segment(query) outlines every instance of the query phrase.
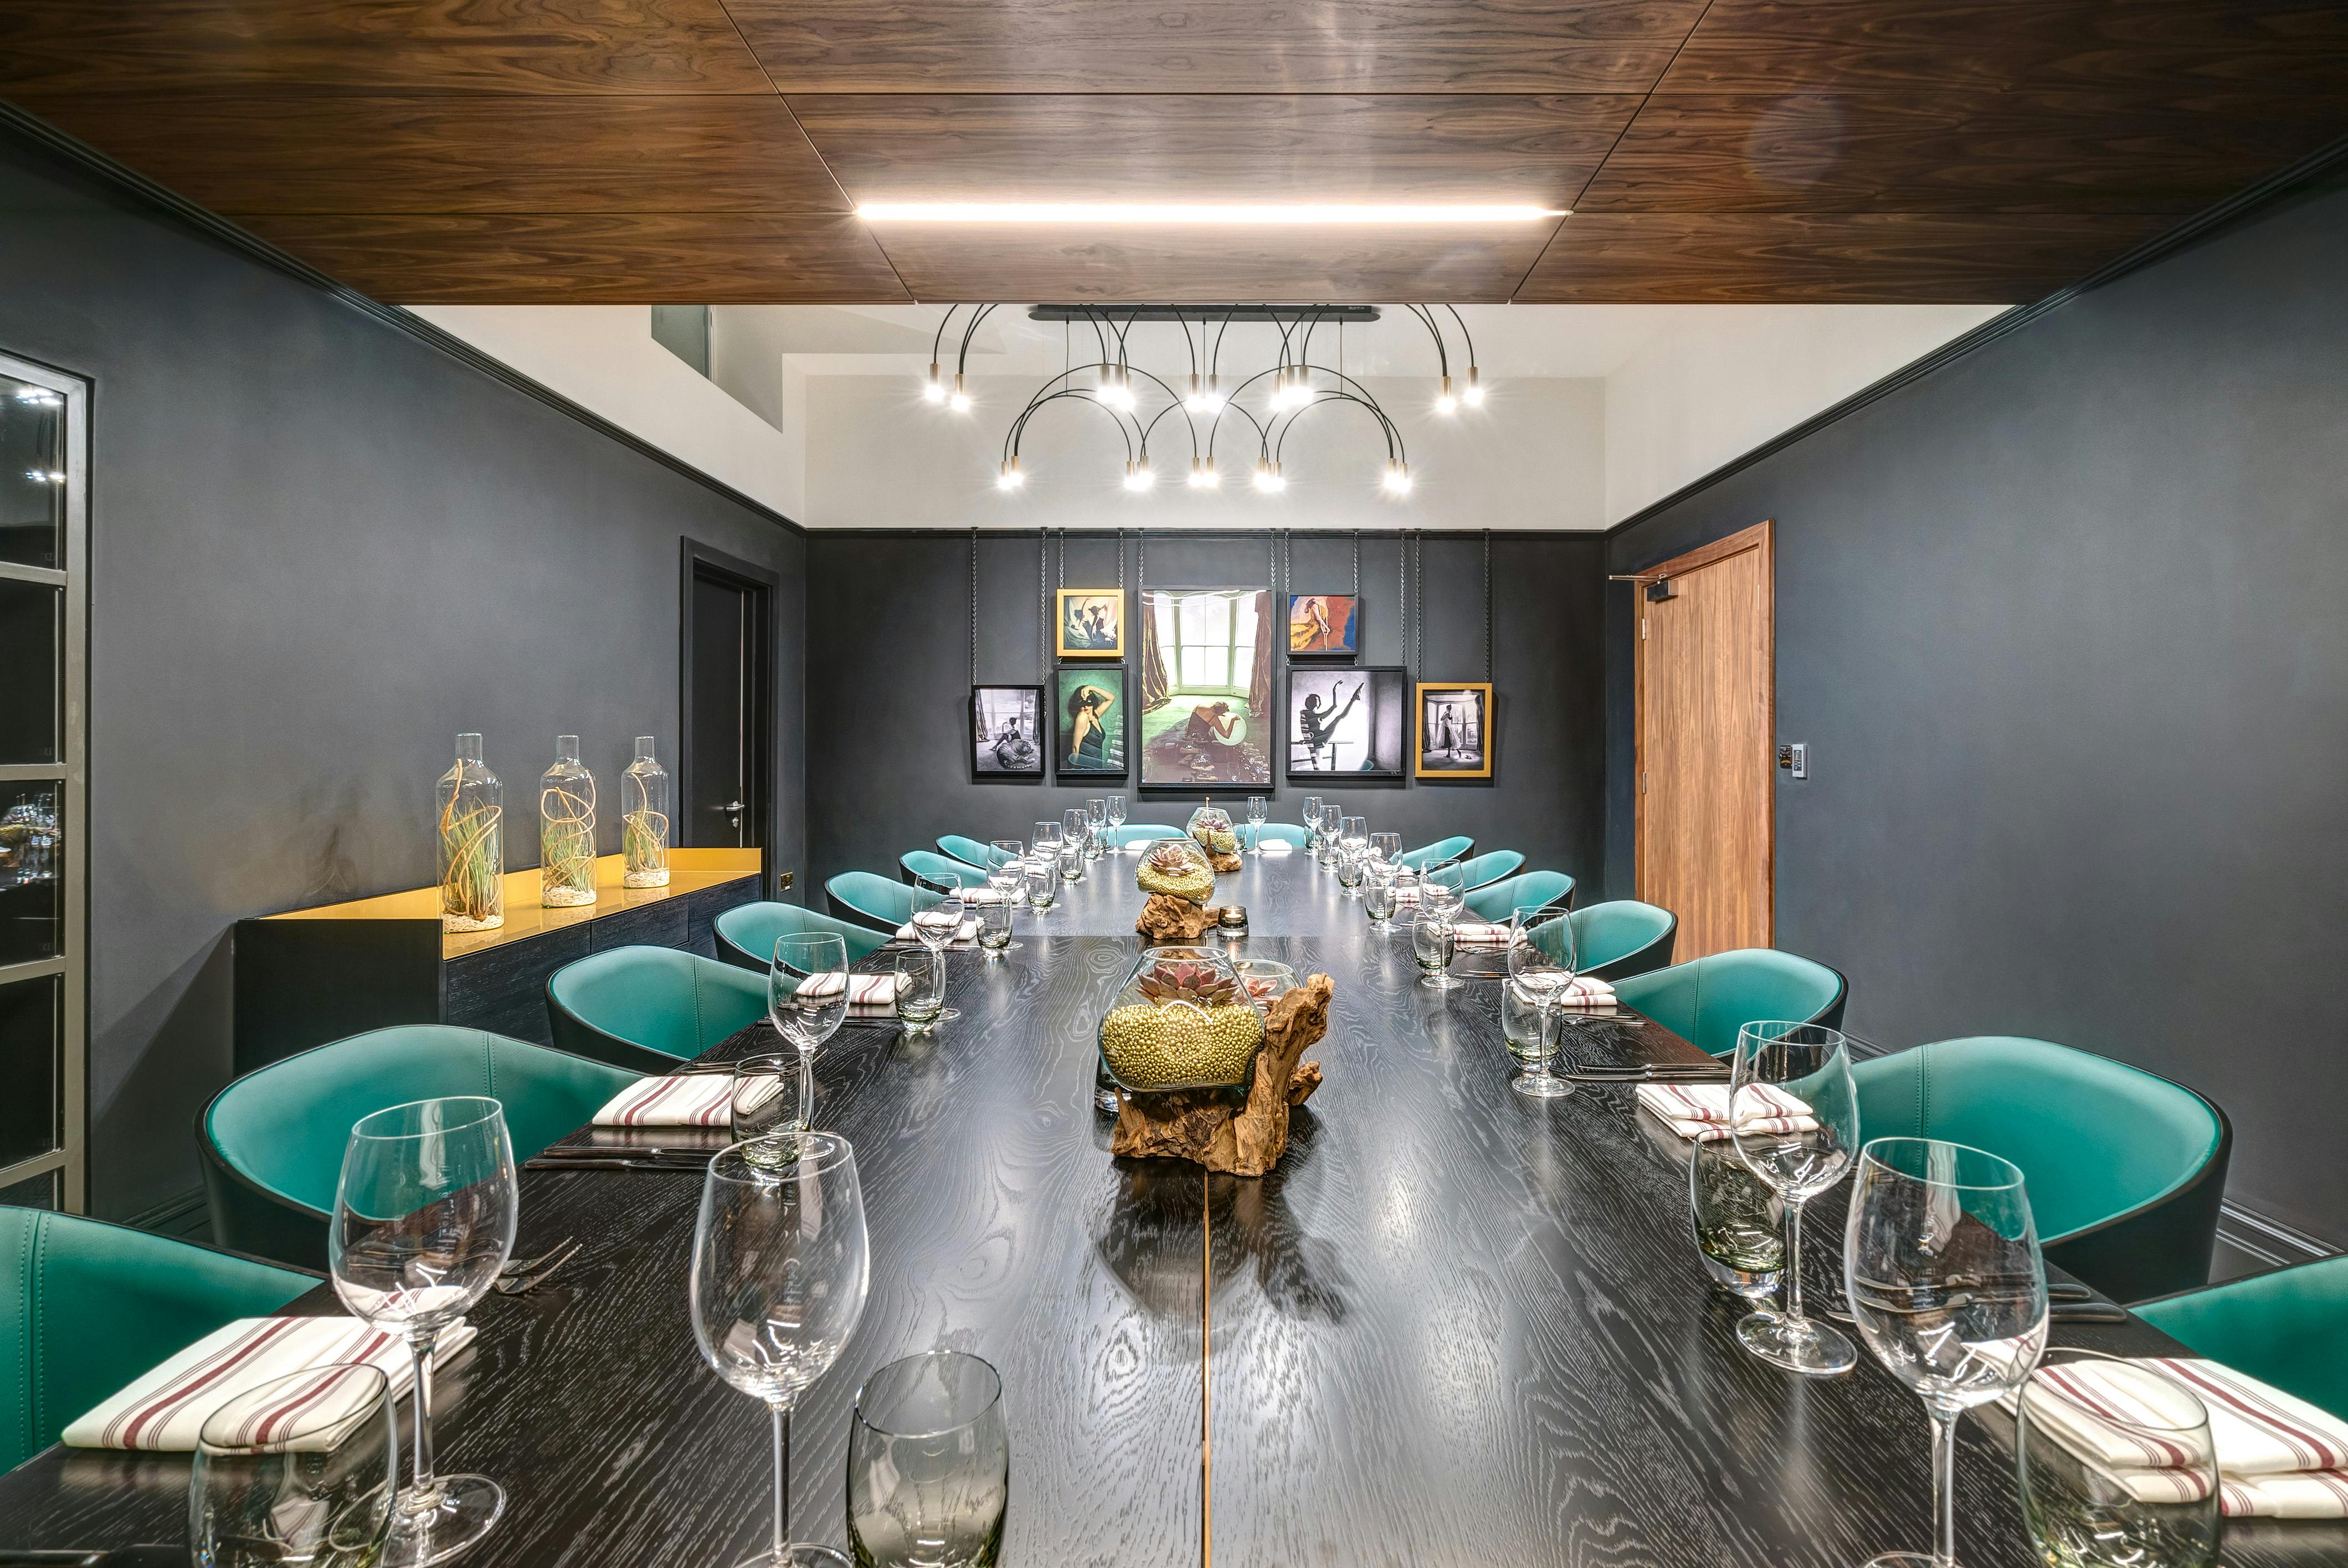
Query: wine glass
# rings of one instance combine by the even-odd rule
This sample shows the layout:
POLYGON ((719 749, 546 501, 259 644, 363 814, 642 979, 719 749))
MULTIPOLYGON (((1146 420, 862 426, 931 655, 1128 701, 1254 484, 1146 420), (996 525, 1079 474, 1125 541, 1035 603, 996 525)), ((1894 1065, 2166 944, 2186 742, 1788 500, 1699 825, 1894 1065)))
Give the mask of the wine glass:
POLYGON ((1264 796, 1251 796, 1247 801, 1247 820, 1251 829, 1251 852, 1261 854, 1261 830, 1268 816, 1268 800, 1264 796))
POLYGON ((1838 1183, 1850 1168, 1859 1144, 1859 1118, 1846 1039, 1839 1031, 1816 1024, 1768 1021, 1746 1024, 1740 1030, 1730 1078, 1728 1121, 1739 1158, 1783 1199, 1786 1211, 1785 1312, 1759 1308, 1738 1324, 1738 1337, 1749 1351, 1774 1364, 1805 1375, 1828 1376, 1848 1372, 1856 1363, 1856 1347, 1834 1326, 1806 1317, 1802 1309, 1799 1243, 1802 1209, 1808 1200, 1838 1183), (1807 1115, 1789 1115, 1784 1102, 1788 1096, 1808 1107, 1807 1115))
POLYGON ((1858 1333, 1878 1362, 1923 1398, 1932 1429, 1934 1553, 1894 1552, 1873 1558, 1868 1568, 1952 1568, 1954 1562, 1953 1473, 1956 1420, 1964 1409, 1998 1399, 2025 1381, 2046 1345, 2048 1301, 2039 1245, 2021 1170, 1997 1155, 1928 1138, 1887 1138, 1869 1141, 1859 1154, 1845 1239, 1846 1287, 1858 1333))
POLYGON ((1365 816, 1341 817, 1340 832, 1341 848, 1351 845, 1366 856, 1367 851, 1368 833, 1365 816))
POLYGON ((836 1362, 860 1319, 869 1290, 870 1246, 854 1150, 836 1133, 808 1132, 786 1141, 788 1157, 771 1163, 751 1159, 741 1144, 716 1154, 708 1168, 695 1229, 688 1294, 694 1328, 703 1356, 725 1383, 767 1403, 771 1415, 775 1473, 773 1522, 768 1550, 744 1561, 738 1568, 847 1568, 847 1556, 827 1547, 788 1544, 788 1418, 799 1394, 836 1362))
POLYGON ((1084 804, 1083 810, 1086 825, 1086 855, 1087 859, 1099 859, 1103 851, 1103 835, 1107 824, 1106 798, 1088 798, 1084 804))
POLYGON ((197 1568, 283 1568, 286 1564, 366 1564, 376 1562, 391 1526, 396 1481, 397 1436, 386 1377, 371 1364, 338 1362, 264 1382, 219 1407, 202 1422, 193 1456, 189 1488, 189 1541, 197 1568))
POLYGON ((1372 855, 1378 861, 1389 866, 1393 865, 1402 851, 1402 841, 1399 833, 1388 831, 1373 833, 1367 837, 1372 855))
POLYGON ((1033 825, 1031 842, 1036 851, 1056 853, 1062 836, 1062 824, 1057 821, 1038 821, 1033 825))
POLYGON ((1008 1496, 1010 1447, 1001 1400, 1001 1381, 994 1367, 979 1357, 953 1350, 936 1350, 895 1361, 873 1373, 856 1397, 849 1446, 847 1502, 851 1546, 858 1562, 982 1568, 998 1562, 1008 1496))
POLYGON ((1503 1033, 1512 1056, 1525 1070, 1510 1079, 1510 1088, 1519 1094, 1536 1099, 1561 1098, 1573 1092, 1574 1084, 1550 1070, 1558 1052, 1564 1025, 1563 1011, 1575 976, 1578 955, 1571 923, 1564 913, 1539 905, 1525 905, 1512 912, 1503 998, 1503 1033))
POLYGON ((1107 797, 1107 820, 1113 838, 1125 823, 1128 816, 1128 804, 1126 796, 1118 794, 1107 797))
POLYGON ((1323 866, 1334 865, 1342 829, 1343 818, 1342 806, 1333 799, 1325 799, 1323 802, 1319 860, 1323 866))
POLYGON ((798 1050, 801 1070, 800 1104, 811 1114, 814 1101, 812 1063, 818 1049, 844 1023, 849 1003, 850 977, 844 939, 837 934, 802 933, 784 934, 778 939, 769 971, 769 1018, 781 1037, 798 1050))
POLYGON ((1025 903, 1025 858, 1024 847, 1016 840, 997 840, 990 844, 988 884, 1012 906, 1025 903))
POLYGON ((398 1568, 416 1568, 450 1557, 486 1536, 502 1514, 506 1500, 500 1485, 480 1475, 437 1475, 432 1449, 431 1359, 436 1339, 487 1293, 511 1254, 519 1207, 514 1156, 502 1108, 493 1098, 455 1097, 417 1101, 371 1113, 355 1123, 346 1144, 327 1239, 330 1271, 336 1295, 355 1317, 407 1341, 414 1365, 413 1465, 410 1481, 397 1495, 384 1560, 398 1568))
POLYGON ((2222 1527, 2218 1457, 2206 1406, 2188 1387, 2145 1362, 2075 1347, 2051 1347, 2022 1387, 2016 1409, 2015 1454, 2024 1518, 2044 1561, 2083 1568, 2215 1568, 2222 1527))

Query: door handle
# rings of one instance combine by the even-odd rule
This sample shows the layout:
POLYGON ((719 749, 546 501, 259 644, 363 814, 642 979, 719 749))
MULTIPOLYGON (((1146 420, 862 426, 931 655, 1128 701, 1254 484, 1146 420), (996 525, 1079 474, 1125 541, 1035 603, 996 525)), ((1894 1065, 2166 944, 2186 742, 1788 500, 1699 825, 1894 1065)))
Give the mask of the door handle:
POLYGON ((747 809, 746 803, 737 800, 720 806, 716 806, 710 809, 714 810, 728 812, 738 812, 747 809))

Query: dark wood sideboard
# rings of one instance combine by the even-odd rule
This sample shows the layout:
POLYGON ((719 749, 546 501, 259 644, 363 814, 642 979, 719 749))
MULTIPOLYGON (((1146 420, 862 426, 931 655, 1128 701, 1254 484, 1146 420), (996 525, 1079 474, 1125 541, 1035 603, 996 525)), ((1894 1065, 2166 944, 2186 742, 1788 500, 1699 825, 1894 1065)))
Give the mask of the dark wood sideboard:
POLYGON ((621 856, 602 856, 597 862, 598 903, 582 908, 546 909, 539 904, 540 873, 535 868, 505 876, 505 924, 489 933, 442 934, 436 889, 422 889, 237 922, 233 935, 234 1071, 239 1074, 332 1040, 390 1025, 437 1022, 479 1028, 541 1044, 551 1043, 543 988, 552 972, 592 953, 623 945, 659 945, 715 956, 713 922, 718 912, 763 896, 762 854, 757 849, 672 849, 670 882, 664 889, 623 888, 621 856))

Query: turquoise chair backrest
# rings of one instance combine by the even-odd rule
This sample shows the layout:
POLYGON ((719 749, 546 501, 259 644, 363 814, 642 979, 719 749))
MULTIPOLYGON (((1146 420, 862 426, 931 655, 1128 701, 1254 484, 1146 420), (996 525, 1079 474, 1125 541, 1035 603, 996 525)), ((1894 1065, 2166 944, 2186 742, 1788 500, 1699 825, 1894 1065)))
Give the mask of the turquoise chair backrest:
POLYGON ((1845 990, 1841 975, 1827 965, 1776 949, 1744 949, 1726 952, 1616 981, 1613 986, 1621 1002, 1671 1029, 1713 1056, 1725 1056, 1735 1049, 1739 1031, 1746 1023, 1766 1020, 1817 1022, 1839 1027, 1845 990))
POLYGON ((1128 822, 1114 830, 1115 842, 1120 846, 1187 836, 1186 830, 1180 827, 1164 824, 1128 822))
POLYGON ((984 885, 985 872, 974 866, 929 851, 914 850, 901 855, 900 863, 910 875, 922 877, 954 887, 974 887, 984 885))
MULTIPOLYGON (((1586 974, 1602 971, 1673 937, 1677 921, 1668 910, 1635 900, 1608 901, 1574 911, 1571 916, 1576 941, 1578 964, 1586 974)), ((1623 971, 1624 975, 1663 967, 1669 960, 1668 946, 1644 965, 1623 971)))
POLYGON ((1403 853, 1396 857, 1397 863, 1417 869, 1423 869, 1430 863, 1467 855, 1473 848, 1475 840, 1468 836, 1454 836, 1403 853))
POLYGON ((593 954, 557 971, 548 981, 549 1001, 592 1027, 636 1046, 680 1058, 695 1057, 767 1014, 769 1003, 764 980, 740 968, 676 949, 636 944, 593 954))
POLYGON ((153 1234, 69 1216, 15 1207, 0 1207, 0 1470, 11 1469, 56 1441, 63 1428, 136 1377, 232 1320, 269 1315, 320 1283, 317 1278, 153 1234))
POLYGON ((1563 872, 1536 870, 1475 888, 1463 899, 1466 908, 1478 919, 1500 923, 1510 920, 1516 908, 1528 905, 1562 905, 1574 888, 1574 880, 1563 872))
POLYGON ((1518 851, 1505 850, 1478 855, 1464 862, 1460 868, 1464 888, 1472 891, 1495 883, 1511 876, 1523 865, 1525 857, 1518 851))
POLYGON ((2136 1313, 2198 1353, 2300 1398, 2343 1419, 2348 1419, 2348 1354, 2343 1354, 2343 1336, 2348 1336, 2348 1257, 2337 1257, 2273 1271, 2134 1306, 2136 1313))
POLYGON ((588 1122, 595 1110, 640 1076, 620 1068, 478 1030, 442 1026, 403 1026, 358 1035, 270 1064, 238 1080, 217 1097, 204 1116, 204 1134, 227 1165, 266 1190, 314 1211, 331 1213, 350 1129, 362 1116, 423 1099, 483 1095, 500 1100, 517 1160, 523 1160, 588 1122))
POLYGON ((2001 1156, 2021 1168, 2041 1242, 2052 1243, 2148 1203, 2186 1183, 2217 1153, 2222 1133, 2218 1117, 2199 1097, 2172 1082, 2110 1059, 2047 1041, 1988 1036, 1938 1042, 1853 1064, 1864 1138, 1918 1137, 1966 1144, 2001 1156))
POLYGON ((973 868, 987 869, 1008 858, 1004 851, 996 851, 990 844, 960 835, 944 835, 936 840, 938 849, 955 860, 973 868))
POLYGON ((828 896, 865 918, 886 925, 892 932, 911 920, 913 912, 912 891, 907 884, 869 872, 848 872, 834 876, 825 884, 828 896))
POLYGON ((776 942, 785 934, 817 933, 840 935, 850 962, 877 950, 887 939, 874 931, 796 905, 772 902, 757 902, 736 906, 720 913, 714 921, 714 929, 725 945, 742 955, 734 962, 763 971, 770 965, 776 942))

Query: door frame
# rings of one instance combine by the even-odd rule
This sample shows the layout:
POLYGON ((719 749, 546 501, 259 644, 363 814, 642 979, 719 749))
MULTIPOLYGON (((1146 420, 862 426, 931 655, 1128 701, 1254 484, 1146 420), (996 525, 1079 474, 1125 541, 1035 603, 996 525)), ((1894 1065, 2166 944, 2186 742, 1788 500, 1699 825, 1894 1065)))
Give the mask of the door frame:
MULTIPOLYGON (((693 683, 695 581, 705 576, 724 581, 748 593, 752 600, 751 672, 755 684, 749 705, 757 733, 748 738, 745 748, 755 774, 744 792, 762 848, 761 886, 771 889, 777 874, 775 829, 779 818, 776 754, 778 704, 776 606, 781 583, 778 573, 685 536, 681 540, 677 764, 675 769, 678 808, 692 816, 693 683)), ((686 847, 700 841, 690 831, 675 839, 686 847)))
POLYGON ((1762 611, 1761 658, 1768 676, 1763 694, 1763 750, 1756 761, 1772 783, 1763 836, 1765 912, 1771 944, 1775 940, 1775 575, 1774 520, 1766 520, 1627 576, 1634 586, 1634 614, 1639 624, 1634 637, 1633 693, 1634 889, 1644 898, 1647 820, 1643 711, 1646 652, 1644 593, 1649 583, 1702 568, 1755 548, 1760 552, 1762 611))

